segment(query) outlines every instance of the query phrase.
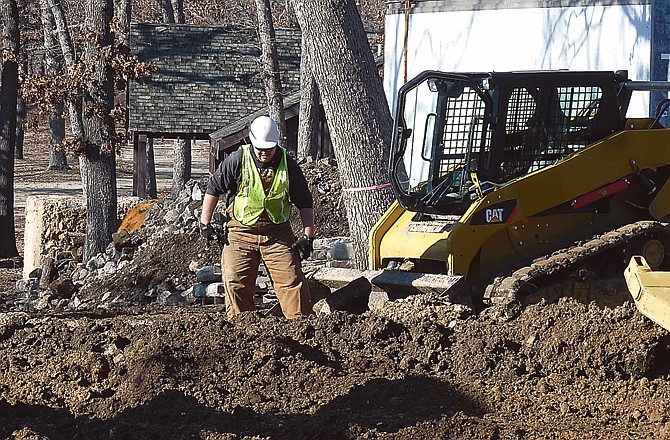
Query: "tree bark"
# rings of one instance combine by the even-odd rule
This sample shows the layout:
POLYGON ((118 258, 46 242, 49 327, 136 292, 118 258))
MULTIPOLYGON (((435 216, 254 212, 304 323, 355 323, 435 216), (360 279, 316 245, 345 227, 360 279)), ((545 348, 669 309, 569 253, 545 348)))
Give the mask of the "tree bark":
POLYGON ((85 48, 85 62, 93 68, 93 74, 86 86, 85 94, 82 104, 86 150, 80 157, 81 174, 86 202, 86 236, 84 250, 84 261, 99 253, 104 252, 117 226, 117 202, 115 154, 112 142, 114 131, 114 124, 111 114, 114 103, 113 71, 101 54, 101 47, 114 43, 109 27, 114 11, 113 0, 88 0, 86 4, 86 14, 85 28, 97 36, 96 40, 87 42, 85 48))
POLYGON ((316 159, 318 151, 319 96, 318 88, 311 69, 310 56, 303 37, 301 41, 300 88, 300 95, 297 157, 301 160, 310 159, 316 159))
POLYGON ((51 110, 49 121, 51 138, 49 162, 48 170, 68 170, 70 168, 67 162, 67 158, 66 153, 58 148, 59 144, 65 139, 65 134, 66 130, 65 121, 63 117, 63 106, 59 106, 51 110))
POLYGON ((147 198, 157 199, 157 187, 155 167, 154 144, 154 138, 147 138, 146 153, 147 161, 145 185, 147 198))
POLYGON ((174 11, 171 0, 159 0, 159 4, 163 13, 165 23, 176 23, 174 11))
POLYGON ((388 184, 387 170, 392 127, 392 120, 379 75, 354 0, 329 1, 319 0, 292 0, 309 55, 312 71, 318 87, 328 123, 344 191, 344 199, 357 265, 362 268, 368 265, 368 234, 374 224, 391 203, 393 196, 388 184))
POLYGON ((173 8, 175 21, 178 23, 183 24, 185 23, 185 19, 184 6, 183 0, 172 0, 172 6, 173 8))
POLYGON ((131 6, 131 0, 114 0, 115 13, 115 17, 117 17, 121 27, 116 32, 117 43, 127 48, 130 46, 130 38, 131 6))
MULTIPOLYGON (((63 106, 60 105, 51 109, 49 113, 50 139, 49 161, 48 170, 65 170, 69 168, 65 151, 58 151, 57 147, 65 138, 65 122, 63 118, 63 106)), ((56 59, 57 43, 54 37, 54 31, 56 27, 53 14, 51 8, 46 0, 40 0, 41 14, 41 21, 43 33, 43 42, 45 53, 45 59, 44 74, 48 76, 56 75, 58 69, 58 63, 56 59)))
POLYGON ((172 198, 176 198, 185 187, 185 183, 190 179, 192 162, 191 157, 191 139, 178 139, 175 141, 174 154, 173 176, 172 189, 172 198))
MULTIPOLYGON (((258 19, 258 29, 259 41, 261 45, 261 56, 260 61, 261 77, 265 87, 268 104, 269 116, 277 122, 280 135, 280 140, 279 144, 283 147, 287 146, 286 129, 281 82, 278 60, 276 39, 270 4, 269 0, 256 0, 257 13, 258 19)), ((297 153, 293 150, 293 154, 297 153)))
POLYGON ((24 150, 25 130, 24 123, 27 116, 27 110, 26 103, 21 94, 19 89, 17 100, 17 117, 16 128, 15 153, 15 159, 24 159, 24 150))
MULTIPOLYGON (((66 65, 66 70, 70 71, 72 67, 76 62, 75 50, 69 30, 63 7, 59 0, 46 0, 51 10, 56 28, 57 37, 66 65)), ((68 112, 70 120, 71 131, 75 139, 83 139, 84 131, 82 116, 82 106, 81 99, 76 98, 72 101, 68 102, 68 112)))
POLYGON ((3 54, 0 75, 1 80, 0 91, 0 258, 12 258, 19 256, 16 244, 14 218, 14 153, 16 138, 17 101, 18 93, 18 66, 19 46, 18 9, 16 0, 0 0, 0 21, 2 25, 2 45, 6 52, 3 54))
MULTIPOLYGON (((191 141, 183 139, 175 139, 173 153, 174 153, 173 168, 172 191, 172 197, 176 198, 185 187, 186 180, 190 179, 192 163, 191 158, 191 141)), ((168 23, 175 23, 178 19, 180 24, 185 22, 185 18, 183 8, 183 2, 180 0, 171 1, 173 0, 160 0, 164 15, 164 21, 168 23)), ((150 164, 146 164, 149 170, 150 164)), ((155 164, 153 171, 155 176, 155 164)))

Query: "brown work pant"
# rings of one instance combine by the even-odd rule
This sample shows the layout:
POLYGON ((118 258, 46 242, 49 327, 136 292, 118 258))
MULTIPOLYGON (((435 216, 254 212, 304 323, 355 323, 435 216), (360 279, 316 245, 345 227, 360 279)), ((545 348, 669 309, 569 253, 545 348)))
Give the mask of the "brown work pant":
POLYGON ((252 311, 256 309, 254 301, 255 287, 261 257, 265 263, 274 284, 274 289, 280 303, 283 314, 290 319, 311 313, 311 302, 308 284, 302 272, 300 258, 290 248, 295 239, 289 223, 276 224, 261 220, 253 226, 246 226, 233 218, 228 221, 228 244, 224 247, 222 255, 222 269, 226 295, 226 308, 228 316, 232 317, 244 311, 252 311))

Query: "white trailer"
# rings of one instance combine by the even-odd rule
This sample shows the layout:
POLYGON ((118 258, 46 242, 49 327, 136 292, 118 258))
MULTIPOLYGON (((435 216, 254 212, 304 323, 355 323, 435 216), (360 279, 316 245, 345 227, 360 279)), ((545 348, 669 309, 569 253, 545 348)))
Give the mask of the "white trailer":
MULTIPOLYGON (((670 57, 670 2, 665 0, 419 0, 388 1, 385 24, 384 84, 391 111, 395 111, 395 97, 398 90, 405 82, 425 70, 437 70, 459 72, 478 72, 528 70, 626 70, 632 80, 668 81, 668 64, 670 57)), ((628 116, 646 116, 655 109, 660 100, 669 97, 663 92, 639 94, 631 103, 628 116)))

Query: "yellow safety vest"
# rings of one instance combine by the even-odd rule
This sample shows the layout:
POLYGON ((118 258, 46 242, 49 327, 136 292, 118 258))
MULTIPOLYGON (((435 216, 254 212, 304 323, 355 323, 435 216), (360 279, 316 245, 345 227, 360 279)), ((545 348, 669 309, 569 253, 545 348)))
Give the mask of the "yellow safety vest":
POLYGON ((272 183, 267 193, 264 189, 262 180, 253 158, 250 146, 245 144, 242 148, 242 177, 240 186, 234 200, 233 214, 236 219, 245 225, 250 226, 256 223, 264 211, 268 214, 269 219, 276 224, 288 221, 291 210, 289 199, 289 190, 288 169, 285 149, 279 147, 282 157, 272 183))

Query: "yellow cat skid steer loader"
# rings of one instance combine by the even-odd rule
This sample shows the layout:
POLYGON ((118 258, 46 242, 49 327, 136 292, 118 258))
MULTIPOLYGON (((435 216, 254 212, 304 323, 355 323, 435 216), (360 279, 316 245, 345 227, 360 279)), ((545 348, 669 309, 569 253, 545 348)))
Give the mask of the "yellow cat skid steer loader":
MULTIPOLYGON (((670 130, 658 123, 669 102, 664 100, 651 118, 626 119, 631 95, 636 91, 670 90, 670 83, 630 81, 625 71, 535 71, 480 73, 453 73, 426 71, 406 84, 398 93, 389 174, 397 199, 370 232, 370 270, 362 273, 381 288, 398 296, 417 291, 466 290, 478 305, 518 300, 529 302, 566 295, 606 303, 621 303, 629 294, 622 274, 632 255, 643 255, 657 269, 670 269, 670 230, 664 222, 670 212, 670 130)), ((313 278, 333 288, 360 277, 361 271, 323 267, 313 278)))

